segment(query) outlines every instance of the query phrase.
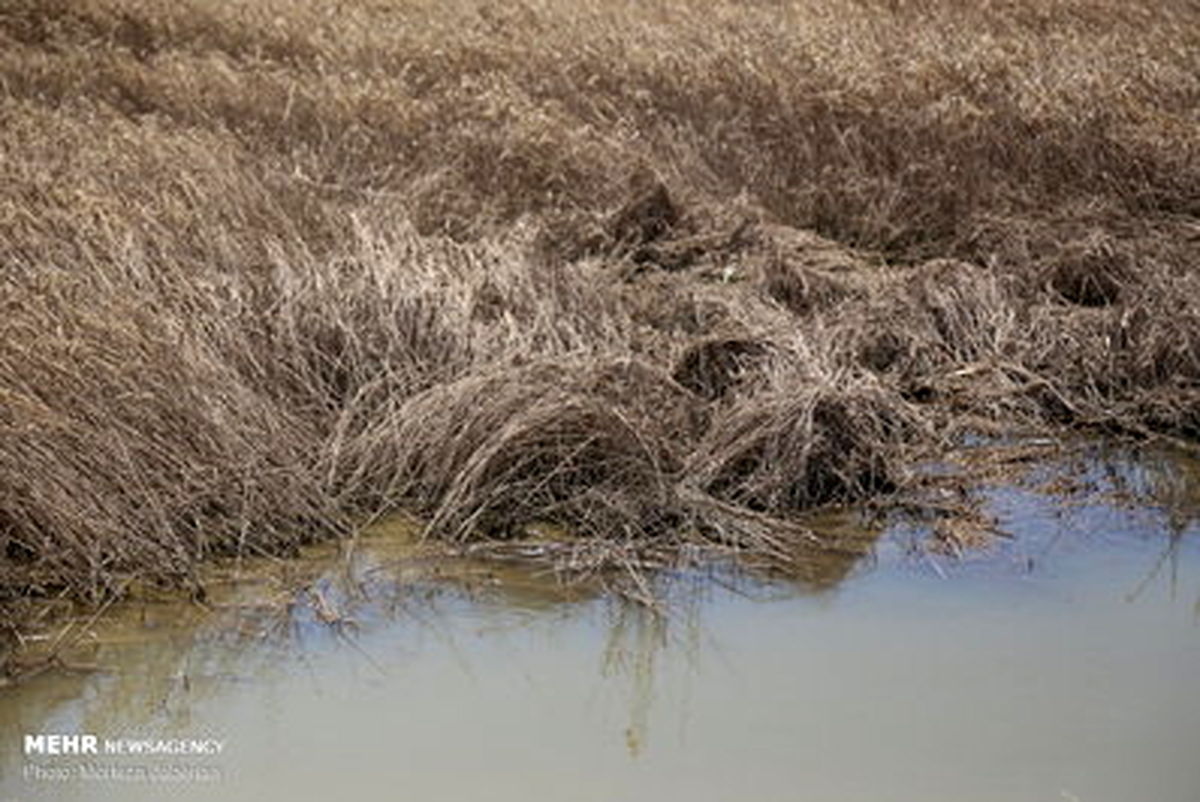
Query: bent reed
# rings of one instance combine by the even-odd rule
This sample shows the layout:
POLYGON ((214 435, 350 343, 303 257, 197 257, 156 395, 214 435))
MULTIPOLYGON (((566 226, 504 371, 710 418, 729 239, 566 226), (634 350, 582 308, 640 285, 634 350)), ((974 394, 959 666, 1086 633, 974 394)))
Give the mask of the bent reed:
POLYGON ((455 540, 521 537, 528 523, 558 523, 574 537, 612 545, 612 561, 665 545, 715 546, 788 564, 822 543, 793 516, 815 506, 861 500, 903 486, 909 461, 972 429, 1046 425, 1200 439, 1200 6, 1193 0, 819 0, 718 2, 371 0, 0 0, 0 607, 9 628, 20 626, 23 599, 61 595, 95 602, 138 580, 193 583, 197 562, 217 554, 280 554, 391 509, 419 512, 433 535, 455 540))

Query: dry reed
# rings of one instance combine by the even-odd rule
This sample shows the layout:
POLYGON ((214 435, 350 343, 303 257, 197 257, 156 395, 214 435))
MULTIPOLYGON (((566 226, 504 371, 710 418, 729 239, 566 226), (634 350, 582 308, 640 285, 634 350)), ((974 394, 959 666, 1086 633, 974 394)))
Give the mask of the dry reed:
POLYGON ((425 512, 432 532, 450 538, 517 537, 531 521, 558 521, 628 557, 632 544, 724 543, 785 558, 813 538, 791 518, 798 509, 871 497, 903 482, 906 452, 939 444, 966 419, 1200 437, 1200 9, 1194 1, 1035 0, 796 0, 792 2, 445 2, 0 0, 0 603, 14 626, 20 599, 55 594, 94 599, 118 591, 127 576, 186 583, 197 561, 216 552, 285 551, 301 539, 343 531, 355 517, 400 507, 425 512))

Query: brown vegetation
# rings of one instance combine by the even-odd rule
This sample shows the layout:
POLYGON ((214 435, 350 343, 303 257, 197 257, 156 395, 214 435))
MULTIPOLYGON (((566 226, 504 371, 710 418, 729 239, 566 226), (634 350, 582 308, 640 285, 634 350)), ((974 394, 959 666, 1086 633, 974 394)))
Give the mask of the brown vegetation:
POLYGON ((711 3, 257 0, 0 0, 0 606, 43 593, 95 598, 119 590, 128 575, 189 582, 196 561, 216 552, 284 551, 301 539, 344 530, 361 516, 401 506, 428 515, 430 531, 450 538, 515 537, 529 521, 558 521, 627 555, 640 544, 709 543, 788 558, 813 539, 788 519, 796 510, 878 494, 903 482, 906 454, 942 443, 973 424, 1072 426, 1200 439, 1200 8, 1194 0, 980 0, 813 0, 711 3))

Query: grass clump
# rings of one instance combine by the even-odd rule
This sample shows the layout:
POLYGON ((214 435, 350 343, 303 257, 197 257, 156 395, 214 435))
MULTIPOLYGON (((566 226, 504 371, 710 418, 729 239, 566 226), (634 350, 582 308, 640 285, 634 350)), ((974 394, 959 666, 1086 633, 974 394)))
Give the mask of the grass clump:
POLYGON ((6 610, 31 595, 95 598, 118 591, 128 576, 187 582, 198 560, 215 553, 289 550, 298 540, 345 531, 353 519, 400 507, 425 512, 432 532, 453 539, 518 537, 529 521, 556 521, 628 558, 639 544, 728 546, 789 559, 815 542, 792 518, 798 510, 870 497, 904 483, 906 458, 973 424, 1093 427, 1194 441, 1200 428, 1200 286, 1200 12, 1194 2, 800 0, 791 3, 443 2, 0 0, 0 600, 6 610))

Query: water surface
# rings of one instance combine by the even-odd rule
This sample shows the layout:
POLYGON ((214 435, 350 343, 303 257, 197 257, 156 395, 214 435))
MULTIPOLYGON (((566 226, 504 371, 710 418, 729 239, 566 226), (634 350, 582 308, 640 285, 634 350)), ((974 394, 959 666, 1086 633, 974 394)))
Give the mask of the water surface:
MULTIPOLYGON (((333 612, 356 621, 321 622, 318 604, 297 604, 285 615, 234 609, 216 617, 163 604, 134 605, 108 626, 88 657, 106 670, 84 675, 49 674, 0 696, 0 800, 292 800, 393 798, 428 800, 822 800, 826 802, 1026 802, 1038 800, 1194 802, 1200 798, 1200 538, 1185 504, 1123 506, 1110 495, 1084 493, 1067 502, 1015 487, 990 491, 989 505, 1014 538, 959 562, 912 548, 921 527, 896 524, 868 560, 829 568, 850 575, 832 586, 758 581, 717 568, 663 579, 671 603, 665 619, 602 595, 560 593, 551 583, 514 571, 479 568, 470 584, 422 580, 401 585, 385 538, 357 553, 355 594, 344 596, 333 581, 317 582, 333 612), (28 756, 21 754, 24 733, 96 733, 102 738, 219 739, 220 755, 28 756), (142 768, 142 775, 102 776, 104 767, 142 768)), ((1129 466, 1105 484, 1141 480, 1129 466)))

